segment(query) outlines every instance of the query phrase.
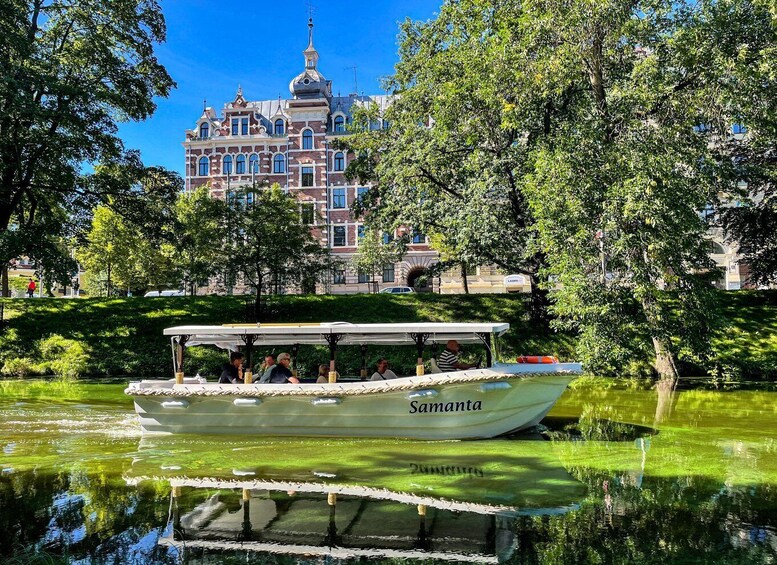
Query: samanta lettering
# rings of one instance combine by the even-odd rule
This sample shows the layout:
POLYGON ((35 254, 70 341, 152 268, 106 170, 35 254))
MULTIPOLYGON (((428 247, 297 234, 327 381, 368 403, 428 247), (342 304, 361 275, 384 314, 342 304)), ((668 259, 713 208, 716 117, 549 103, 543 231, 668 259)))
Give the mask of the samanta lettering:
POLYGON ((410 406, 409 413, 442 413, 455 412, 478 411, 482 410, 482 401, 473 401, 469 399, 465 401, 451 402, 428 402, 420 403, 417 401, 411 401, 410 406))

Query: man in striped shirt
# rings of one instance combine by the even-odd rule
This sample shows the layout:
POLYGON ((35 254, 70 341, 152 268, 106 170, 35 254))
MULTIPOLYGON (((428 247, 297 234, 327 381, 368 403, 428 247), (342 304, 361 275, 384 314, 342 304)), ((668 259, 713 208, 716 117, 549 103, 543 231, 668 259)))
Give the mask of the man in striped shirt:
POLYGON ((439 369, 444 373, 460 370, 475 368, 477 364, 468 364, 460 362, 459 358, 460 350, 459 343, 455 340, 451 340, 447 342, 446 349, 441 353, 437 362, 439 369))

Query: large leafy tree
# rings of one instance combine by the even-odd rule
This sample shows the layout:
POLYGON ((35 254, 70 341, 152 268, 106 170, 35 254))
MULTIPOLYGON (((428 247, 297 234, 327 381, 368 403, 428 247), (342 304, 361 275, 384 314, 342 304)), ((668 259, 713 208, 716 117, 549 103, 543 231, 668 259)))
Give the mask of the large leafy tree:
POLYGON ((230 266, 234 274, 241 276, 247 285, 254 289, 257 318, 262 316, 262 295, 276 293, 291 287, 296 287, 304 291, 309 291, 330 272, 332 261, 329 252, 314 238, 310 226, 304 223, 298 199, 282 191, 279 185, 275 184, 268 189, 255 190, 250 188, 236 192, 237 197, 230 200, 229 204, 234 213, 232 221, 232 242, 224 242, 224 248, 235 247, 233 262, 230 266), (253 203, 246 197, 253 193, 253 203))
POLYGON ((591 369, 617 371, 632 360, 651 359, 658 374, 677 377, 677 356, 683 348, 703 355, 714 313, 712 290, 705 274, 714 275, 705 240, 707 228, 698 212, 735 187, 730 162, 721 148, 732 123, 749 108, 772 108, 774 24, 768 3, 738 0, 687 2, 509 0, 497 3, 474 0, 446 1, 434 22, 402 24, 400 62, 389 84, 397 97, 385 114, 392 127, 378 131, 371 127, 378 109, 366 108, 355 124, 350 146, 358 152, 350 173, 378 181, 367 217, 378 221, 427 226, 460 253, 478 256, 503 267, 537 274, 547 281, 560 322, 580 330, 581 356, 591 369), (745 92, 735 95, 741 77, 747 77, 745 92))
POLYGON ((155 110, 154 96, 166 96, 174 83, 154 56, 154 44, 165 39, 165 24, 158 4, 153 0, 85 0, 77 2, 54 0, 5 0, 0 7, 0 264, 3 270, 11 258, 34 252, 36 230, 52 230, 63 222, 53 223, 63 209, 70 215, 82 207, 90 208, 103 194, 81 176, 84 163, 108 163, 125 160, 124 149, 116 134, 118 120, 143 120, 155 110))
POLYGON ((352 257, 352 264, 357 270, 370 276, 371 282, 371 291, 376 293, 378 287, 376 277, 382 273, 385 265, 392 265, 401 259, 404 249, 399 240, 384 241, 383 235, 379 230, 367 228, 360 239, 357 253, 352 257))

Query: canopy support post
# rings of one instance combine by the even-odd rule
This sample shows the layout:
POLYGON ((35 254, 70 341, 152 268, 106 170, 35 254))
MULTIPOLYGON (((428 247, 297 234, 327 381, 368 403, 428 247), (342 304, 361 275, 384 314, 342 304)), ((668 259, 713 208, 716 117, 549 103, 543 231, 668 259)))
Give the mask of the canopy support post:
POLYGON ((410 336, 415 341, 417 349, 417 359, 416 376, 424 376, 424 368, 423 353, 426 342, 430 334, 426 333, 411 333, 410 336))
POLYGON ((335 383, 337 379, 337 375, 335 363, 335 356, 338 342, 342 339, 342 335, 338 334, 326 334, 324 337, 329 345, 330 355, 329 373, 328 376, 329 383, 335 383))
POLYGON ((252 384, 253 380, 253 364, 252 362, 253 346, 257 338, 257 335, 243 335, 241 338, 245 345, 247 365, 244 375, 244 384, 252 384))
POLYGON ((297 358, 299 351, 299 344, 294 344, 291 348, 292 372, 292 376, 296 378, 298 375, 297 362, 297 358))
POLYGON ((366 362, 367 348, 367 344, 360 344, 361 360, 361 369, 360 374, 361 380, 366 380, 367 376, 367 366, 366 362))
POLYGON ((480 336, 483 341, 486 349, 486 367, 491 367, 493 363, 492 348, 491 339, 491 333, 484 333, 480 336))
POLYGON ((175 380, 175 384, 183 384, 184 380, 184 372, 183 368, 184 362, 184 352, 185 346, 190 337, 187 335, 182 335, 180 336, 176 336, 172 338, 174 359, 175 380))

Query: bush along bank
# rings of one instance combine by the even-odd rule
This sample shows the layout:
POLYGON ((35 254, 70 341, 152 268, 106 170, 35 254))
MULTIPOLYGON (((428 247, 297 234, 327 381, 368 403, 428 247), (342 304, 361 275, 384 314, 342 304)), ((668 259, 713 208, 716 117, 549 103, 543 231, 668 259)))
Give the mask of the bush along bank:
MULTIPOLYGON (((234 296, 187 297, 94 299, 3 299, 8 326, 0 335, 0 373, 7 378, 52 374, 67 378, 90 376, 127 376, 133 378, 166 378, 172 375, 169 340, 162 335, 162 329, 177 325, 239 323, 247 321, 246 299, 234 296)), ((272 297, 267 311, 272 321, 297 322, 347 321, 357 323, 433 321, 444 322, 506 321, 512 326, 501 342, 500 360, 512 360, 517 355, 553 354, 566 361, 575 360, 576 336, 532 323, 527 295, 439 295, 418 293, 408 296, 376 295, 316 295, 272 297)), ((710 358, 687 365, 686 374, 695 376, 708 375, 722 383, 756 379, 777 379, 777 291, 720 293, 721 322, 712 338, 710 358)), ((185 371, 189 374, 216 376, 227 355, 213 348, 188 349, 185 371)), ((414 374, 415 348, 391 348, 385 351, 370 347, 367 360, 371 368, 380 355, 387 355, 398 374, 414 374)), ((319 363, 328 361, 328 352, 323 347, 300 347, 297 364, 303 376, 313 375, 319 363)), ((362 360, 358 349, 345 347, 337 353, 341 374, 358 374, 362 360)), ((636 360, 615 377, 649 377, 650 359, 636 360)), ((473 359, 483 353, 473 348, 468 353, 473 359)), ((256 361, 268 351, 256 350, 256 361)), ((430 356, 439 352, 440 348, 429 347, 430 356)))

